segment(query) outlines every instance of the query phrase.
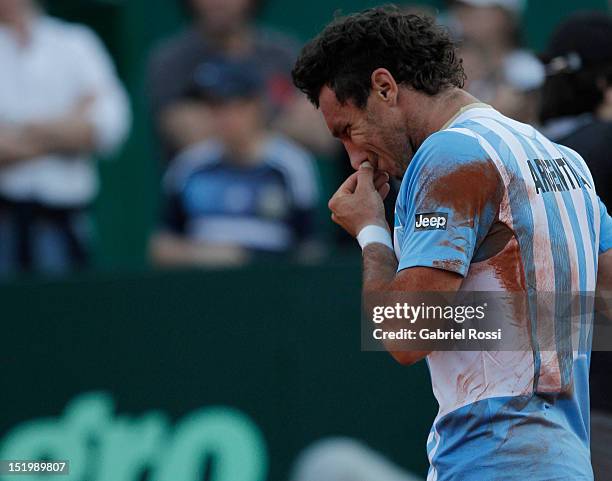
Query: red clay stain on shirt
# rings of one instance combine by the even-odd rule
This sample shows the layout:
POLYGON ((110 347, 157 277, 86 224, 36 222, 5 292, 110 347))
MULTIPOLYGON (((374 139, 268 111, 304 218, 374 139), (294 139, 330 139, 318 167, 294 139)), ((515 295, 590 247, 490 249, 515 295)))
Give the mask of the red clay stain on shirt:
POLYGON ((473 370, 468 374, 459 374, 457 380, 458 390, 457 405, 462 405, 475 391, 485 392, 488 386, 482 382, 482 372, 478 370, 473 370))
POLYGON ((465 253, 465 249, 461 246, 453 243, 447 240, 445 240, 440 243, 440 246, 447 247, 451 248, 463 254, 465 253))
POLYGON ((488 158, 474 161, 464 165, 454 166, 447 171, 442 172, 424 169, 422 180, 423 209, 435 209, 441 206, 453 209, 456 222, 468 220, 479 214, 487 202, 495 202, 500 203, 503 195, 503 183, 496 168, 488 158))
POLYGON ((488 263, 493 270, 495 276, 506 291, 526 291, 525 276, 519 246, 517 239, 513 237, 500 253, 489 259, 488 263))
POLYGON ((434 268, 456 272, 463 272, 465 265, 462 261, 454 259, 446 259, 444 260, 434 260, 432 264, 434 268))

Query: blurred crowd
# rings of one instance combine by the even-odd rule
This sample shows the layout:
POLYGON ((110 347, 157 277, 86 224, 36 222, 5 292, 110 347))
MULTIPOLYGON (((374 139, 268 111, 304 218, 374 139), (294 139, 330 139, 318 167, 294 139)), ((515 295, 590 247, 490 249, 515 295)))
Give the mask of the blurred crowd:
MULTIPOLYGON (((240 266, 259 259, 285 258, 314 263, 349 242, 340 232, 322 235, 322 214, 328 193, 317 168, 326 163, 335 165, 330 185, 338 185, 351 169, 339 144, 333 140, 319 112, 293 87, 290 73, 301 43, 286 34, 259 27, 255 21, 263 0, 186 0, 181 3, 190 22, 180 31, 151 50, 146 75, 149 121, 163 172, 160 187, 163 203, 158 224, 149 241, 149 259, 159 266, 240 266)), ((34 0, 0 0, 0 273, 0 277, 20 272, 65 273, 90 266, 95 232, 90 209, 100 189, 97 162, 116 152, 130 135, 131 105, 110 57, 100 39, 87 27, 48 16, 34 0)), ((590 164, 603 199, 610 205, 611 164, 604 141, 612 137, 612 54, 610 17, 603 13, 583 13, 560 26, 544 52, 532 52, 525 47, 521 28, 526 0, 448 0, 443 12, 407 3, 406 10, 437 16, 457 40, 467 76, 466 89, 511 118, 540 126, 550 137, 579 150, 590 164)), ((394 198, 387 200, 391 217, 394 198)))

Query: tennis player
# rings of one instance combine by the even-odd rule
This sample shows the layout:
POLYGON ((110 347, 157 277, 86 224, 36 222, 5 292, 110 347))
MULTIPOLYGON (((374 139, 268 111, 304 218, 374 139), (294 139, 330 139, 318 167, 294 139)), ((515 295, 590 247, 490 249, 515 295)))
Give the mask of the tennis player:
MULTIPOLYGON (((293 72, 294 82, 322 112, 331 132, 342 141, 356 172, 347 179, 329 202, 333 220, 358 239, 363 251, 363 285, 365 291, 504 291, 559 295, 612 289, 612 219, 596 193, 594 180, 579 154, 542 136, 535 128, 508 118, 463 91, 463 67, 447 34, 427 18, 404 13, 393 7, 379 7, 335 20, 305 46, 293 72), (395 215, 394 240, 385 220, 382 201, 389 192, 389 176, 402 179, 395 215)), ((439 411, 426 444, 430 463, 429 480, 527 480, 593 480, 589 449, 589 373, 590 347, 588 335, 569 348, 560 342, 557 352, 540 350, 534 327, 532 350, 517 353, 465 352, 392 352, 403 365, 427 358, 439 411)), ((538 326, 539 308, 532 304, 512 322, 517 325, 538 326)), ((586 308, 578 314, 586 324, 593 318, 586 308)))

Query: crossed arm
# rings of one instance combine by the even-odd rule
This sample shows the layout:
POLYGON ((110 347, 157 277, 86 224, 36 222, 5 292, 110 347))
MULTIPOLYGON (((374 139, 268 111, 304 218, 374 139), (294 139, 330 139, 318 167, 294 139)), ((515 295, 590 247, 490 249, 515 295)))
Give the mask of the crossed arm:
POLYGON ((40 156, 55 153, 74 154, 90 152, 95 149, 95 130, 86 113, 92 101, 88 98, 82 100, 76 108, 63 117, 52 120, 33 123, 18 127, 0 125, 0 166, 8 165, 40 156))

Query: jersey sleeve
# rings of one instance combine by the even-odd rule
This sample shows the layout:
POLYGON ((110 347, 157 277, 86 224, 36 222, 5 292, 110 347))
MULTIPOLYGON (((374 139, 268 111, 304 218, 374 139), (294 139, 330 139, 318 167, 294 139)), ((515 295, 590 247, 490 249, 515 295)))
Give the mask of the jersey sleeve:
POLYGON ((503 183, 495 166, 480 146, 476 138, 452 131, 442 131, 431 136, 423 145, 413 160, 404 180, 400 194, 400 202, 404 205, 403 232, 400 249, 398 270, 419 266, 436 268, 451 271, 465 276, 475 251, 497 218, 504 191, 503 183))
POLYGON ((604 203, 600 199, 599 201, 600 212, 601 218, 600 227, 600 231, 599 252, 603 253, 612 248, 612 218, 608 212, 604 203))

